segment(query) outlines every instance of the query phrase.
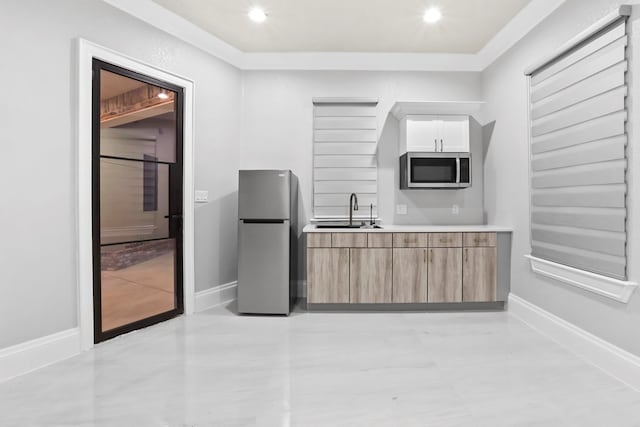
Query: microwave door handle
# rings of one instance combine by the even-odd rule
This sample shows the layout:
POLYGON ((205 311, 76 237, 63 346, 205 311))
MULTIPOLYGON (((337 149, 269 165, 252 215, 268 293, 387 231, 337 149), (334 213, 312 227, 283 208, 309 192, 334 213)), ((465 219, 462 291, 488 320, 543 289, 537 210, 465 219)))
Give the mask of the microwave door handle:
POLYGON ((456 183, 459 184, 460 184, 460 158, 458 157, 456 157, 456 183))

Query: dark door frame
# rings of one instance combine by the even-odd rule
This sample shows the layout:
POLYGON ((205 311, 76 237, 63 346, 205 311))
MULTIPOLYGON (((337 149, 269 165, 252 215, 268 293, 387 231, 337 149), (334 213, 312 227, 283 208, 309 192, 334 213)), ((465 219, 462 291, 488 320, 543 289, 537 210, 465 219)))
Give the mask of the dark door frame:
POLYGON ((182 227, 184 191, 183 183, 184 171, 183 165, 184 115, 184 88, 116 65, 94 58, 92 64, 93 76, 92 87, 92 223, 93 296, 93 309, 94 343, 98 343, 128 332, 146 327, 172 318, 184 313, 183 253, 184 249, 183 227, 182 227), (101 287, 100 201, 100 70, 104 70, 170 90, 176 93, 176 162, 169 164, 169 225, 170 237, 176 238, 176 260, 174 272, 175 294, 175 309, 106 331, 102 332, 101 287))

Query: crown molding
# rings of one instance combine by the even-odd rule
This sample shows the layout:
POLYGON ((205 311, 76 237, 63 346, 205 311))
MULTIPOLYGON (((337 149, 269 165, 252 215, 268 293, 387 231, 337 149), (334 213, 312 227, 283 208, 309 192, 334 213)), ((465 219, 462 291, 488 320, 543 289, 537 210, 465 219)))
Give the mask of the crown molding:
POLYGON ((490 66, 492 63, 505 53, 527 34, 565 2, 567 0, 533 0, 525 7, 494 36, 476 55, 479 68, 483 70, 490 66))
POLYGON ((106 3, 129 14, 130 15, 141 20, 198 48, 232 65, 239 67, 244 53, 238 49, 206 31, 180 16, 168 10, 151 0, 102 0, 106 3))
POLYGON ((231 45, 151 0, 102 0, 106 3, 207 52, 220 59, 242 70, 325 70, 394 71, 463 71, 480 72, 490 65, 556 9, 567 0, 533 0, 526 6, 476 54, 406 53, 359 53, 337 52, 254 53, 244 52, 231 45))
POLYGON ((390 53, 360 53, 338 52, 297 52, 295 53, 244 53, 239 68, 246 70, 331 70, 390 71, 483 71, 478 66, 475 55, 461 54, 390 53))

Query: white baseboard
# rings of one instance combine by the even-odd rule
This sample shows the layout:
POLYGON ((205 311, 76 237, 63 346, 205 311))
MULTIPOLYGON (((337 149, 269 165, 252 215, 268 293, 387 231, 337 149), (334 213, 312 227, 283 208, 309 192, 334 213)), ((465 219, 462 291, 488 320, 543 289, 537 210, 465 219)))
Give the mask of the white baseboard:
POLYGON ((640 358, 574 325, 511 293, 509 297, 508 311, 515 316, 542 334, 547 336, 583 359, 599 368, 635 390, 640 392, 640 358))
POLYGON ((202 291, 196 292, 195 299, 195 312, 200 312, 208 309, 231 301, 237 298, 237 281, 234 281, 207 289, 202 291))
POLYGON ((4 381, 14 377, 19 376, 52 364, 76 355, 81 352, 80 337, 80 332, 78 328, 73 328, 6 348, 0 350, 0 381, 4 381))

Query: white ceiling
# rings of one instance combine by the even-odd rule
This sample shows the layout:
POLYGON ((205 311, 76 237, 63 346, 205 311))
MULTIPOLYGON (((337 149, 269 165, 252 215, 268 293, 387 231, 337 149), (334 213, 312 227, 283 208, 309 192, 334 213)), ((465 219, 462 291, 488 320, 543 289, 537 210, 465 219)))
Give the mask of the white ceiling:
POLYGON ((363 52, 476 54, 531 0, 252 0, 152 0, 158 4, 244 52, 363 52), (423 11, 435 5, 442 11, 442 20, 435 24, 425 24, 422 19, 423 11), (254 23, 248 19, 247 14, 251 7, 259 5, 268 13, 268 19, 262 23, 254 23))
POLYGON ((145 83, 128 77, 102 70, 100 80, 101 86, 100 90, 101 100, 103 100, 125 93, 146 85, 145 83))
MULTIPOLYGON (((476 53, 365 52, 245 52, 152 0, 102 0, 110 5, 138 18, 142 21, 201 49, 241 70, 334 70, 399 71, 482 71, 514 45, 567 0, 531 0, 512 19, 508 21, 482 49, 476 53)), ((455 0, 462 3, 468 0, 455 0)), ((246 0, 238 0, 246 4, 246 0)), ((427 2, 439 0, 423 0, 427 2)))

